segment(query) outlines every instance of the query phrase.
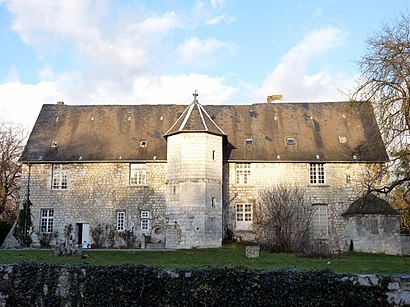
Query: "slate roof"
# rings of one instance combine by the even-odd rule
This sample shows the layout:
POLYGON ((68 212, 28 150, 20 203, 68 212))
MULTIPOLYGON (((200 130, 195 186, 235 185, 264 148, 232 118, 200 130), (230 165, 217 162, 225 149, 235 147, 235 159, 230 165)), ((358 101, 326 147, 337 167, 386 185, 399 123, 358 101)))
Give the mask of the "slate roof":
POLYGON ((350 216, 367 214, 388 215, 399 215, 399 213, 394 210, 388 202, 378 197, 371 193, 369 193, 353 202, 345 213, 341 215, 346 217, 350 216))
POLYGON ((20 161, 24 163, 110 161, 142 161, 167 160, 167 144, 166 137, 176 133, 200 131, 222 135, 224 139, 224 160, 239 161, 351 162, 358 161, 381 162, 387 161, 388 157, 377 129, 372 109, 370 103, 354 102, 292 103, 264 103, 248 105, 208 105, 192 104, 191 116, 186 116, 190 106, 182 105, 43 105, 20 161), (293 138, 294 144, 290 145, 287 138, 293 138))
POLYGON ((195 99, 185 110, 170 129, 163 135, 166 137, 177 133, 184 132, 205 132, 213 134, 221 135, 225 135, 225 134, 212 119, 201 104, 197 101, 196 94, 194 94, 195 99))

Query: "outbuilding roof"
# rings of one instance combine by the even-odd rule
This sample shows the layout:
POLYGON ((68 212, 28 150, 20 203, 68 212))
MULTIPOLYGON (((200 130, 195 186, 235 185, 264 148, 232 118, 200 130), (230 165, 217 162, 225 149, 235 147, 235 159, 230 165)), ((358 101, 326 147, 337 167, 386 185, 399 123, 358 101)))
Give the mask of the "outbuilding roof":
POLYGON ((367 193, 364 196, 356 200, 351 204, 346 212, 341 215, 345 217, 356 215, 372 214, 381 215, 399 215, 399 213, 395 211, 387 201, 371 193, 367 193))
POLYGON ((246 105, 200 105, 197 101, 190 105, 77 105, 49 104, 43 105, 20 160, 24 163, 107 161, 150 161, 167 159, 167 138, 176 133, 197 131, 221 135, 224 139, 224 159, 231 161, 324 162, 383 162, 389 160, 376 125, 371 104, 361 102, 287 103, 265 103, 246 105), (188 117, 190 106, 192 111, 188 117))

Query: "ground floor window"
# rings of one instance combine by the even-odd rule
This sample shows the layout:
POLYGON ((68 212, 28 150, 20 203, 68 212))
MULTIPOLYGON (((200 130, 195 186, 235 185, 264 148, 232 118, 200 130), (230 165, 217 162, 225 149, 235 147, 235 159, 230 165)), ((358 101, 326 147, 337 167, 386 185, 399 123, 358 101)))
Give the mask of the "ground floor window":
POLYGON ((312 204, 313 213, 313 217, 312 224, 313 234, 316 239, 327 239, 328 237, 328 206, 325 204, 314 204, 313 206, 312 204))
POLYGON ((250 230, 251 228, 252 221, 253 215, 252 204, 248 203, 239 203, 241 204, 236 204, 236 229, 243 230, 250 230))
POLYGON ((147 233, 145 232, 149 232, 150 228, 150 212, 148 211, 141 211, 141 231, 147 233))
POLYGON ((41 209, 41 219, 40 223, 41 233, 51 233, 53 232, 54 222, 54 209, 41 209))
POLYGON ((116 227, 117 231, 124 231, 125 229, 125 211, 119 211, 117 212, 116 223, 116 227))

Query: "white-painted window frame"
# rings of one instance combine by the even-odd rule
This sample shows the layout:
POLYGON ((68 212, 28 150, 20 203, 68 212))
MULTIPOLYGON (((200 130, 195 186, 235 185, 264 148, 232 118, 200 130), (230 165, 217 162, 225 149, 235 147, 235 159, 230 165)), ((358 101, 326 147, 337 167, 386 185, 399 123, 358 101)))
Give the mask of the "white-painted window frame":
POLYGON ((54 229, 54 209, 50 208, 43 208, 45 209, 40 209, 40 232, 43 233, 52 233, 54 229))
POLYGON ((124 211, 117 211, 116 214, 116 230, 119 231, 123 231, 125 230, 126 212, 124 211))
POLYGON ((249 185, 253 182, 252 181, 251 163, 236 163, 235 166, 235 171, 236 181, 235 179, 236 185, 249 185))
POLYGON ((324 185, 326 184, 325 165, 324 163, 310 163, 309 166, 309 182, 310 184, 319 185, 324 185))
POLYGON ((251 230, 252 223, 253 219, 253 207, 251 203, 236 203, 235 210, 236 229, 239 230, 251 230))
POLYGON ((146 164, 144 163, 130 163, 130 171, 129 184, 132 185, 141 186, 145 186, 146 184, 146 164))
POLYGON ((150 229, 150 211, 146 210, 142 210, 140 213, 141 221, 140 220, 141 231, 145 233, 149 233, 150 229))
POLYGON ((62 164, 53 164, 52 167, 52 175, 51 186, 52 190, 67 190, 68 188, 68 170, 66 169, 66 165, 62 164))

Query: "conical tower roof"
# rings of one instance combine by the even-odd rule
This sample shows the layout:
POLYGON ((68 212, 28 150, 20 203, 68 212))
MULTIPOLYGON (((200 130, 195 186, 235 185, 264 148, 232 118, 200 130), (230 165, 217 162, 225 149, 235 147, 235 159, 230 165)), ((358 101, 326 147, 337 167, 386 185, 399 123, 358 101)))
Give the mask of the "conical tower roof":
POLYGON ((218 126, 212 119, 206 111, 204 107, 198 102, 197 98, 198 94, 195 90, 194 97, 194 101, 188 106, 177 120, 171 127, 164 135, 165 137, 182 132, 205 132, 222 136, 226 135, 218 126))

